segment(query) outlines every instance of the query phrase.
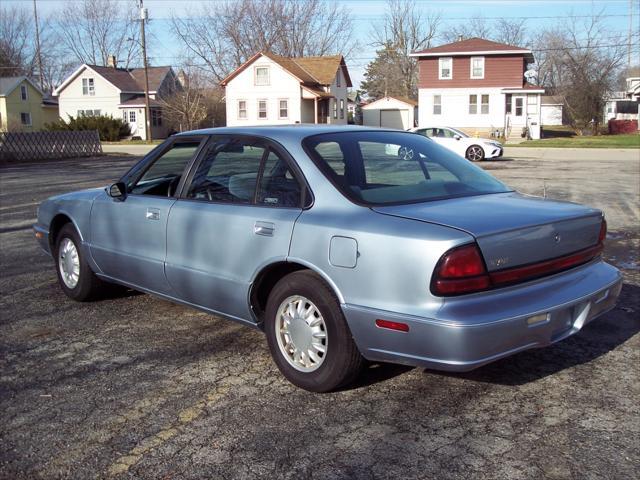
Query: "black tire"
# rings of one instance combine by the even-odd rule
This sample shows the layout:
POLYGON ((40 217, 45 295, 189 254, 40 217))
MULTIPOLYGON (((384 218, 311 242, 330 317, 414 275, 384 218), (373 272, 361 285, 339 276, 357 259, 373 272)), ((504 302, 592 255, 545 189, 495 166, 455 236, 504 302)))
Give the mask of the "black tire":
POLYGON ((99 279, 91 269, 84 257, 84 253, 81 248, 81 240, 76 230, 72 224, 68 223, 62 227, 55 241, 54 256, 58 281, 61 288, 66 295, 70 298, 77 301, 82 302, 90 300, 96 297, 104 291, 105 283, 99 279), (59 251, 61 245, 64 239, 69 239, 74 245, 78 254, 79 264, 79 272, 77 284, 72 288, 66 285, 62 277, 59 259, 59 251))
POLYGON ((484 150, 481 146, 477 145, 472 145, 466 150, 465 157, 472 162, 484 160, 485 154, 484 150))
POLYGON ((351 383, 360 373, 364 365, 364 361, 353 339, 337 299, 333 292, 319 276, 310 271, 299 271, 290 274, 279 281, 270 293, 265 314, 265 328, 268 344, 273 358, 280 371, 290 382, 299 387, 312 392, 328 392, 351 383), (290 297, 299 295, 313 302, 322 315, 325 324, 327 339, 326 357, 317 369, 311 372, 302 372, 292 366, 281 351, 278 344, 276 328, 276 318, 278 310, 283 301, 290 297))

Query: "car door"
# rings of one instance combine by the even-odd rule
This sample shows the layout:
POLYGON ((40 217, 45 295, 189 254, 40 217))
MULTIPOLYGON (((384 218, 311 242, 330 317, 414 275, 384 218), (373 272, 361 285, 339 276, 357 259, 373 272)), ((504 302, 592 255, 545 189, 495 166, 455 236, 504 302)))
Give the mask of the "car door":
POLYGON ((177 137, 159 148, 148 161, 137 166, 122 180, 126 183, 127 194, 123 199, 112 198, 105 193, 95 200, 91 212, 91 255, 104 275, 157 293, 172 294, 164 272, 164 264, 166 252, 166 229, 169 212, 176 199, 176 194, 188 167, 196 155, 204 139, 200 137, 177 137))
POLYGON ((169 282, 180 299, 239 319, 253 321, 248 301, 250 283, 258 270, 267 264, 286 259, 295 222, 302 211, 307 189, 299 172, 289 155, 280 147, 266 140, 242 136, 213 136, 202 153, 181 195, 171 210, 168 221, 166 271, 169 282))

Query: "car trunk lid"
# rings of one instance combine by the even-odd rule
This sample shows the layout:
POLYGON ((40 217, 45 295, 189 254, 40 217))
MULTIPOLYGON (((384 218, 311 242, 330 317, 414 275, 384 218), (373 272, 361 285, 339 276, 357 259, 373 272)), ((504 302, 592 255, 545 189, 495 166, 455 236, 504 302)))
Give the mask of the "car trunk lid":
POLYGON ((602 211, 576 204, 527 196, 514 192, 483 195, 412 204, 372 207, 379 213, 438 224, 462 230, 474 236, 481 250, 489 272, 540 262, 564 256, 597 245, 602 221, 602 211))

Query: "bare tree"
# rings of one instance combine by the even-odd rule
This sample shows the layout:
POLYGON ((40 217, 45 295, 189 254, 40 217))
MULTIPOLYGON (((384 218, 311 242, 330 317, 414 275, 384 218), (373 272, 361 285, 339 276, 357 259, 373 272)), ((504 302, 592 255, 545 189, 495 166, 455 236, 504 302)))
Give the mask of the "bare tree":
POLYGON ((16 6, 12 6, 8 7, 0 6, 0 76, 8 76, 31 75, 33 72, 35 64, 35 51, 32 40, 34 33, 34 25, 30 13, 28 9, 16 6))
POLYGON ((352 23, 349 11, 336 3, 320 0, 308 0, 304 2, 284 0, 239 0, 222 2, 206 2, 197 14, 182 18, 176 16, 172 17, 172 30, 188 52, 205 65, 204 69, 218 82, 258 51, 269 51, 280 55, 298 57, 341 53, 348 57, 355 45, 352 37, 352 23))
POLYGON ((123 66, 127 67, 132 63, 138 60, 140 49, 138 40, 139 30, 137 23, 137 12, 132 3, 130 9, 116 0, 79 0, 77 1, 67 1, 59 19, 60 38, 68 53, 72 57, 78 62, 99 65, 107 65, 108 55, 114 55, 123 62, 123 66), (130 37, 134 41, 127 41, 130 37))
POLYGON ((627 41, 624 34, 615 35, 606 26, 602 12, 586 18, 571 16, 560 25, 542 32, 535 42, 534 53, 537 59, 539 82, 552 92, 563 96, 565 100, 565 110, 571 125, 579 135, 590 125, 596 133, 602 116, 606 94, 615 88, 615 83, 620 69, 623 65, 627 55, 627 41))
POLYGON ((400 95, 410 98, 417 98, 418 67, 416 58, 410 56, 411 52, 431 47, 432 41, 436 35, 440 17, 438 13, 430 13, 423 15, 416 7, 415 2, 408 0, 387 0, 387 9, 382 25, 376 24, 372 26, 373 45, 379 48, 376 59, 367 67, 366 80, 364 88, 370 97, 377 98, 383 95, 385 91, 393 90, 396 95, 400 95), (392 82, 393 88, 389 89, 392 82))
POLYGON ((459 40, 460 38, 467 39, 475 37, 482 38, 510 45, 523 47, 529 45, 530 41, 526 29, 526 20, 522 19, 510 19, 502 18, 489 22, 481 15, 477 15, 473 19, 449 28, 443 32, 443 40, 446 42, 454 42, 459 40))
POLYGON ((190 130, 202 127, 218 126, 224 123, 224 114, 225 108, 223 100, 224 90, 207 80, 203 72, 193 67, 185 66, 177 76, 175 85, 170 89, 170 93, 157 100, 162 104, 164 118, 167 124, 173 129, 179 131, 190 130))
POLYGON ((457 42, 460 38, 467 39, 475 37, 487 39, 492 39, 496 32, 489 23, 481 14, 477 14, 471 19, 457 25, 450 26, 442 32, 442 38, 445 43, 457 42))

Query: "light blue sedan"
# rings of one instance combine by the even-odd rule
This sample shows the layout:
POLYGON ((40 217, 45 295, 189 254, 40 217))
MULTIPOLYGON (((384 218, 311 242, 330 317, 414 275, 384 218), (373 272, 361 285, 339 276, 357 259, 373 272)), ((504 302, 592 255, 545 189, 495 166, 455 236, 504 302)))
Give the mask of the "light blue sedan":
POLYGON ((607 228, 601 210, 518 194, 473 164, 426 138, 411 133, 361 128, 301 125, 286 127, 224 128, 195 131, 176 135, 156 148, 111 186, 52 197, 40 205, 35 234, 43 249, 53 256, 61 288, 70 297, 81 302, 98 296, 105 282, 114 282, 264 330, 274 360, 286 378, 300 387, 317 392, 333 390, 353 381, 366 361, 397 363, 451 371, 469 370, 523 350, 548 345, 572 335, 596 317, 613 308, 622 285, 620 272, 600 259, 607 228))

